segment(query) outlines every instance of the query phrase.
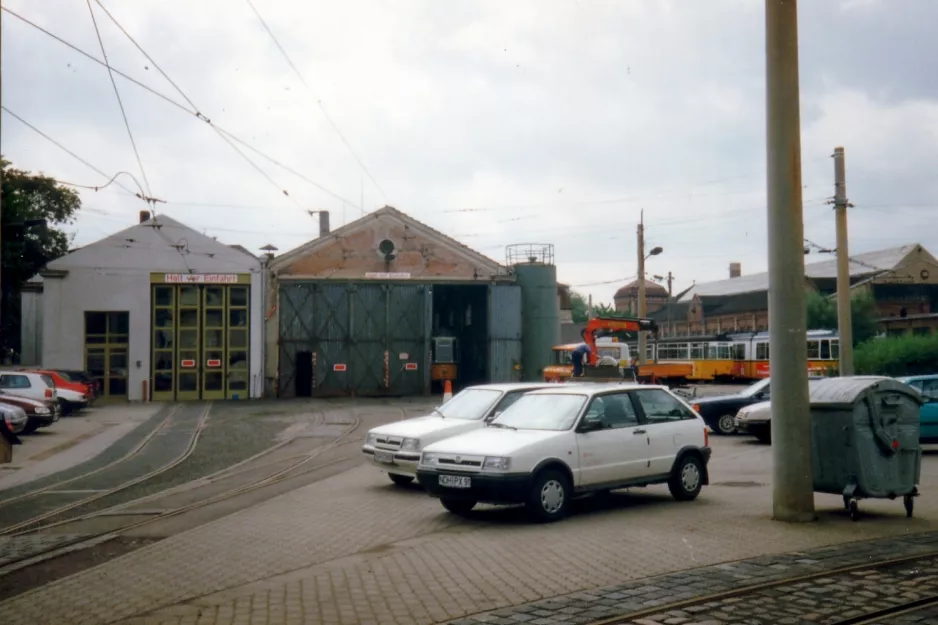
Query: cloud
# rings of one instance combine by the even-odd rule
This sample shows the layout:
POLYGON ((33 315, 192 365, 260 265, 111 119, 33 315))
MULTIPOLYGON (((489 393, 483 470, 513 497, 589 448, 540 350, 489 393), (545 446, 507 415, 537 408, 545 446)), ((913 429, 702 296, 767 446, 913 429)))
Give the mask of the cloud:
MULTIPOLYGON (((226 0, 149 0, 128 4, 110 1, 104 4, 211 121, 342 198, 345 202, 243 148, 272 184, 203 122, 122 79, 117 81, 154 195, 167 201, 156 209, 252 251, 269 242, 286 251, 315 236, 319 225, 305 210, 330 209, 334 227, 356 217, 387 202, 499 260, 507 244, 532 241, 555 244, 559 278, 578 285, 630 277, 635 271, 635 226, 643 209, 649 242, 666 248, 647 269, 676 275, 675 288, 727 276, 729 262, 740 261, 748 274, 766 267, 763 5, 749 0, 713 0, 703 3, 628 0, 429 3, 413 0, 351 0, 326 6, 283 0, 255 4, 311 88, 297 79, 246 2, 226 0), (330 123, 331 118, 386 194, 371 183, 330 123)), ((801 68, 806 237, 833 244, 833 221, 824 199, 833 193, 830 151, 840 143, 847 151, 852 248, 857 252, 915 239, 938 251, 938 236, 911 225, 924 208, 901 208, 903 219, 883 219, 899 204, 938 205, 934 181, 936 84, 930 62, 938 53, 930 28, 938 16, 938 4, 905 3, 902 10, 883 11, 883 2, 801 3, 801 68)), ((105 70, 15 19, 3 16, 5 104, 110 175, 120 169, 140 174, 105 70)), ((17 165, 76 182, 99 183, 102 178, 4 114, 2 150, 17 165)), ((5 4, 98 57, 100 53, 86 5, 63 1, 8 0, 5 4)), ((133 223, 142 203, 116 189, 81 193, 87 208, 76 226, 80 245, 133 223)), ((186 101, 99 10, 96 14, 111 63, 181 104, 186 101)), ((610 301, 618 284, 583 288, 598 301, 610 301)))

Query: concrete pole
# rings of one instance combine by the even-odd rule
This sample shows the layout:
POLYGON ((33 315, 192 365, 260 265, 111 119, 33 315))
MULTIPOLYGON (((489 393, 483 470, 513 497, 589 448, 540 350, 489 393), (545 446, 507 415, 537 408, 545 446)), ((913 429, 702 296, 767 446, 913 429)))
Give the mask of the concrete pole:
POLYGON ((588 305, 587 316, 588 320, 592 319, 593 317, 593 303, 592 296, 590 293, 588 296, 588 305))
MULTIPOLYGON (((645 318, 646 314, 645 288, 644 251, 643 213, 643 210, 641 220, 637 228, 638 248, 638 318, 645 318)), ((646 338, 644 332, 638 331, 638 357, 640 366, 646 364, 646 338)))
POLYGON ((840 371, 841 376, 854 376, 853 358, 851 300, 848 242, 847 213, 848 203, 846 193, 844 147, 836 147, 834 151, 835 187, 835 204, 837 268, 837 295, 840 371))
POLYGON ((672 295, 672 281, 673 279, 671 270, 669 271, 667 279, 668 289, 668 299, 667 318, 668 336, 673 336, 673 329, 671 313, 671 307, 673 298, 672 295))
POLYGON ((773 461, 773 518, 778 521, 807 522, 815 519, 814 508, 806 339, 800 128, 800 107, 796 0, 766 0, 767 171, 770 359, 772 408, 771 430, 773 461))

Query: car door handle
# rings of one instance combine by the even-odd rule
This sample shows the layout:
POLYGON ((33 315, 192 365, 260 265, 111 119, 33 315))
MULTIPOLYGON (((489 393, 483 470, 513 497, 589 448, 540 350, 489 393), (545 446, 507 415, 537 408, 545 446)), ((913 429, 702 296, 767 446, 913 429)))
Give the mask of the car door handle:
POLYGON ((634 435, 641 435, 646 433, 646 430, 644 429, 637 429, 633 430, 633 432, 634 435))

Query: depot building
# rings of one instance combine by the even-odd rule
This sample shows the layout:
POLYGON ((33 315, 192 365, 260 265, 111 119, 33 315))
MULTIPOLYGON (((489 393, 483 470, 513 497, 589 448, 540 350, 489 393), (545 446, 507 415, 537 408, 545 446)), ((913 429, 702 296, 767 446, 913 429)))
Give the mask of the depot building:
POLYGON ((86 371, 100 381, 104 397, 162 401, 244 399, 263 395, 263 277, 261 261, 241 247, 225 245, 168 217, 141 211, 138 224, 56 259, 27 284, 22 296, 23 335, 21 364, 86 371))
POLYGON ((447 379, 457 389, 476 383, 543 379, 543 368, 551 363, 553 346, 559 342, 561 292, 557 283, 551 244, 507 246, 504 262, 498 262, 388 205, 331 232, 326 218, 321 224, 319 237, 271 260, 267 283, 266 356, 268 395, 282 397, 334 396, 405 396, 440 392, 447 379))

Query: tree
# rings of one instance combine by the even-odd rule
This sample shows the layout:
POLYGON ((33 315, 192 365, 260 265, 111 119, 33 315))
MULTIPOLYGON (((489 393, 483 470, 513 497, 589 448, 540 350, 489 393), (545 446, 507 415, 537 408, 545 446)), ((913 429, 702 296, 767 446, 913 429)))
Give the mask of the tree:
POLYGON ((581 294, 574 291, 570 291, 570 295, 572 306, 572 319, 574 323, 585 323, 588 319, 588 303, 586 298, 581 294))
MULTIPOLYGON (((877 315, 873 298, 865 291, 851 297, 851 321, 854 347, 874 337, 878 331, 877 315)), ((838 326, 837 311, 837 304, 835 299, 812 291, 806 298, 807 326, 811 330, 818 329, 837 330, 838 326)))
POLYGON ((0 254, 2 269, 0 276, 0 347, 3 353, 13 350, 18 353, 20 345, 20 307, 19 294, 23 284, 41 270, 45 265, 68 252, 69 239, 67 234, 53 226, 72 222, 81 205, 79 195, 46 176, 12 168, 10 162, 0 157, 2 220, 0 254))

